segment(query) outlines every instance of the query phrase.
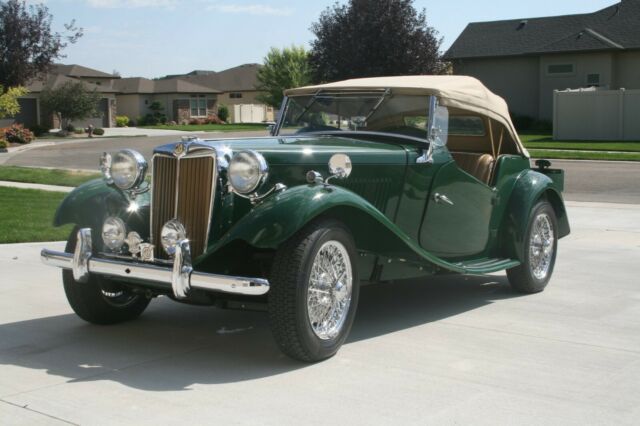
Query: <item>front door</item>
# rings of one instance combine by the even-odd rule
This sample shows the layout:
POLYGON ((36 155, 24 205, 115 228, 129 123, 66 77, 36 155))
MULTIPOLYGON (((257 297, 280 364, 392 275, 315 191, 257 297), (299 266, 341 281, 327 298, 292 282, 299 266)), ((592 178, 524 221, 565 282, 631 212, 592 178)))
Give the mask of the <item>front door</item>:
POLYGON ((477 255, 484 251, 489 241, 493 193, 492 189, 460 169, 454 161, 450 161, 438 170, 432 185, 420 234, 420 242, 423 248, 437 256, 444 258, 463 258, 477 255))

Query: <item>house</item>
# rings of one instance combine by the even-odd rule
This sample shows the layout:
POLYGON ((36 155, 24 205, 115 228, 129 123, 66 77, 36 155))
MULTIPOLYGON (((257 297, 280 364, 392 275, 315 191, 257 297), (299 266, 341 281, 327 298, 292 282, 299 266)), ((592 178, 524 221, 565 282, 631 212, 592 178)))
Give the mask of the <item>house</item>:
POLYGON ((196 70, 186 74, 166 76, 162 79, 177 79, 218 90, 218 101, 220 105, 226 105, 229 109, 230 114, 229 121, 233 123, 274 121, 274 109, 266 105, 257 99, 260 93, 256 88, 258 82, 257 75, 260 65, 254 64, 245 64, 217 72, 216 71, 196 70))
POLYGON ((192 119, 206 118, 217 113, 217 96, 220 92, 214 89, 176 78, 153 80, 137 77, 132 78, 124 78, 114 81, 114 86, 117 90, 117 114, 126 116, 135 121, 152 112, 149 107, 155 102, 159 102, 162 106, 168 122, 173 121, 177 123, 188 123, 192 119))
POLYGON ((513 114, 544 120, 551 120, 553 115, 553 94, 555 90, 574 89, 592 87, 607 89, 640 89, 640 0, 622 0, 621 2, 593 13, 563 16, 474 23, 469 24, 443 57, 452 62, 454 74, 475 76, 493 91, 506 99, 513 114))
POLYGON ((72 123, 77 127, 87 127, 90 123, 95 127, 110 127, 115 125, 116 103, 116 91, 113 87, 113 82, 121 77, 78 65, 72 65, 54 64, 46 75, 29 83, 26 88, 30 92, 25 96, 20 98, 19 103, 21 107, 20 113, 14 118, 0 120, 0 127, 7 126, 14 122, 18 122, 30 127, 37 125, 53 128, 60 127, 56 116, 43 110, 40 104, 40 94, 46 89, 55 89, 68 82, 80 81, 89 90, 96 90, 101 96, 96 117, 72 123))

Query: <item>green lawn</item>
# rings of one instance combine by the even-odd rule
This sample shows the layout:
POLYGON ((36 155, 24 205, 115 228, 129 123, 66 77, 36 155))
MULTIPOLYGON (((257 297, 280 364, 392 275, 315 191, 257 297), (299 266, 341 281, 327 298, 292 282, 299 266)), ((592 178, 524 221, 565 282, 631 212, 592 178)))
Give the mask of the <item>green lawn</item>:
POLYGON ((639 152, 640 152, 640 142, 610 141, 554 141, 551 135, 529 134, 522 134, 520 137, 525 146, 529 149, 551 149, 574 150, 601 151, 639 152))
POLYGON ((186 131, 203 132, 208 132, 219 131, 223 132, 240 131, 256 131, 260 130, 265 131, 267 130, 267 125, 262 123, 256 124, 250 124, 215 124, 193 125, 174 125, 140 126, 143 128, 157 129, 174 130, 186 131))
POLYGON ((34 183, 65 186, 77 186, 89 180, 101 177, 101 174, 95 173, 84 172, 54 169, 32 168, 27 167, 7 166, 0 166, 0 180, 17 182, 34 183))
POLYGON ((640 152, 588 152, 572 150, 557 151, 536 149, 528 149, 528 150, 532 158, 559 159, 591 160, 623 161, 640 161, 640 152))
POLYGON ((72 229, 72 225, 56 228, 51 225, 56 209, 66 194, 57 192, 51 192, 27 189, 21 189, 0 187, 0 236, 0 244, 9 243, 51 241, 66 240, 72 229))

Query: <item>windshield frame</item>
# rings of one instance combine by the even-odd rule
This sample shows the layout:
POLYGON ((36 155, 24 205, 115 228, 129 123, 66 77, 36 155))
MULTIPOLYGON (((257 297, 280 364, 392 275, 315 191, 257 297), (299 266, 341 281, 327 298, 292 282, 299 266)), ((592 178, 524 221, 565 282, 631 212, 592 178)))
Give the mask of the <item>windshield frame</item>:
MULTIPOLYGON (((433 119, 437 102, 437 97, 432 95, 429 99, 425 106, 426 113, 429 119, 426 131, 425 139, 389 132, 346 131, 335 131, 323 130, 308 132, 298 135, 281 135, 280 133, 286 117, 291 100, 289 96, 285 96, 278 114, 276 125, 272 129, 271 136, 278 136, 282 137, 291 136, 295 136, 299 137, 307 135, 337 135, 348 138, 350 134, 354 135, 363 135, 370 134, 376 136, 388 136, 395 139, 405 139, 428 146, 432 145, 435 131, 435 120, 433 119)), ((387 88, 378 88, 380 89, 360 90, 356 91, 338 90, 318 90, 313 96, 308 106, 312 105, 318 97, 334 95, 356 95, 361 94, 370 96, 375 94, 379 94, 380 100, 375 106, 372 112, 377 110, 391 93, 391 89, 387 88)))

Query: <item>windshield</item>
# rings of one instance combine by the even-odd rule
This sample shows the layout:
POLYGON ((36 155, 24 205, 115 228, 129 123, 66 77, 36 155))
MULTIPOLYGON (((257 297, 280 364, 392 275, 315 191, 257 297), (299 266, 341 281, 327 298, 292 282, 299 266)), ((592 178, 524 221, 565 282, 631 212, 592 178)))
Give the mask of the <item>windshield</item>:
POLYGON ((312 132, 332 132, 336 131, 353 132, 359 131, 392 133, 427 140, 429 96, 393 95, 387 91, 375 92, 345 92, 335 93, 319 92, 314 95, 290 97, 286 105, 284 116, 281 120, 278 135, 302 134, 312 132))

